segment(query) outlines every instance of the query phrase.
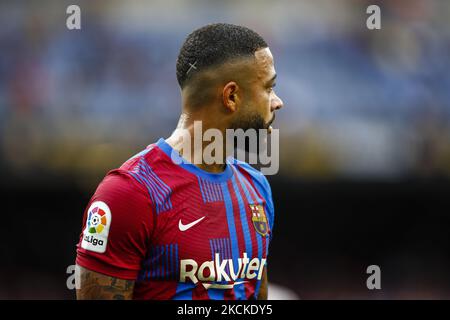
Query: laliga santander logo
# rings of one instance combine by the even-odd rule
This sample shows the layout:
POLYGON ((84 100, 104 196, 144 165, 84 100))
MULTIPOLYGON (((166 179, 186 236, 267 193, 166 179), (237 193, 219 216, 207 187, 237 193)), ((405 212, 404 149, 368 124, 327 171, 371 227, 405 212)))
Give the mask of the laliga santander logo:
POLYGON ((88 232, 93 234, 96 233, 101 233, 107 224, 107 219, 105 211, 100 208, 97 205, 96 207, 89 211, 88 222, 87 220, 88 226, 88 232))
POLYGON ((88 210, 88 215, 85 229, 83 233, 83 238, 82 242, 81 247, 87 250, 100 253, 104 253, 106 250, 106 248, 111 220, 111 212, 108 206, 105 202, 101 201, 97 201, 92 203, 88 210))

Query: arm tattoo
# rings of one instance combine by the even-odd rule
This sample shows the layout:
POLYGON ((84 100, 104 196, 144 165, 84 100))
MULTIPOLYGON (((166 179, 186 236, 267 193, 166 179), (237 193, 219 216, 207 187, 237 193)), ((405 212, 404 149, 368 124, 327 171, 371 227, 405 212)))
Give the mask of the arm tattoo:
POLYGON ((105 299, 106 300, 127 300, 132 299, 135 280, 125 280, 108 276, 80 267, 80 289, 77 290, 77 299, 82 300, 88 299, 99 300, 105 299))

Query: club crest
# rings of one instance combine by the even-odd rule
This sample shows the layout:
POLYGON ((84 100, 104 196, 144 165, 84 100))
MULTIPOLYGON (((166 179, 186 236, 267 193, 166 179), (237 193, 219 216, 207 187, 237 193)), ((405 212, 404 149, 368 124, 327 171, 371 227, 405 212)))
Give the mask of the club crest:
POLYGON ((267 235, 269 230, 268 226, 268 222, 266 216, 263 206, 259 204, 250 204, 251 211, 252 215, 252 219, 253 225, 256 231, 263 236, 267 235))

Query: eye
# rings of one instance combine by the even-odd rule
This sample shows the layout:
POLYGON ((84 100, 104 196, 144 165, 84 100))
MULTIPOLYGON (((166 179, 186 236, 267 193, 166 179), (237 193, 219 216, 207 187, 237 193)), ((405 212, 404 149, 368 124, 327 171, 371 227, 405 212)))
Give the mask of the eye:
POLYGON ((268 84, 266 88, 267 92, 270 93, 271 93, 276 85, 276 83, 272 83, 274 84, 268 84))

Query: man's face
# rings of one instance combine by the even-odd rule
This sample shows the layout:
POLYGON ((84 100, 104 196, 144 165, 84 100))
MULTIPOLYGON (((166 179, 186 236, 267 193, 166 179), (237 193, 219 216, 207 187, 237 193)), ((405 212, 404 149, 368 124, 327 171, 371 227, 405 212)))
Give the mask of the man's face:
POLYGON ((253 72, 249 77, 249 81, 242 106, 237 119, 233 125, 235 129, 240 128, 245 129, 268 129, 270 134, 271 128, 271 124, 275 118, 275 111, 283 107, 283 101, 276 95, 274 90, 276 74, 274 64, 273 57, 269 48, 264 48, 255 52, 255 63, 252 68, 253 72))

